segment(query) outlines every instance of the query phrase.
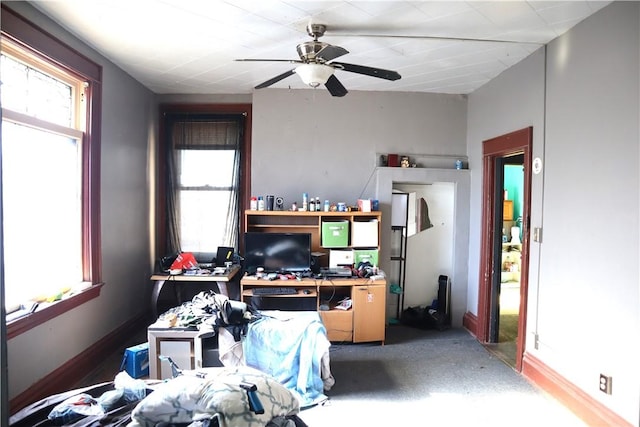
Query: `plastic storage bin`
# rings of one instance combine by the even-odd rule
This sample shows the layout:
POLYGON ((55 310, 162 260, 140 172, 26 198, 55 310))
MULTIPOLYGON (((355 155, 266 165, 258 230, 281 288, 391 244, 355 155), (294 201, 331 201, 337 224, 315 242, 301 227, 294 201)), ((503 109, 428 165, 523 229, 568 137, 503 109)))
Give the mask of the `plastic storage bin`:
POLYGON ((379 225, 377 220, 371 220, 369 221, 354 221, 351 225, 351 247, 378 247, 378 235, 379 225))
POLYGON ((322 246, 328 248, 341 248, 349 246, 349 221, 346 220, 342 221, 322 221, 321 240, 322 246))

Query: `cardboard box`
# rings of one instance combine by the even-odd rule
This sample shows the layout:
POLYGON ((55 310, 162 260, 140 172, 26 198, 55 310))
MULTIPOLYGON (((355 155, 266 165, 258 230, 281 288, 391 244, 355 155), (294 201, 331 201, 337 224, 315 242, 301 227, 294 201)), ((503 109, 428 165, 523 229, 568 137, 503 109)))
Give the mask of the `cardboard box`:
POLYGON ((322 221, 321 242, 322 247, 335 248, 348 247, 349 233, 349 223, 348 219, 343 221, 322 221))
POLYGON ((332 268, 343 266, 352 266, 354 262, 354 252, 349 249, 345 250, 330 250, 329 259, 329 267, 332 268))
POLYGON ((353 221, 351 233, 351 247, 378 247, 378 238, 379 240, 378 231, 379 227, 378 220, 373 220, 367 221, 353 221))
POLYGON ((378 261, 379 263, 379 253, 377 249, 354 249, 353 252, 353 259, 355 267, 357 268, 360 262, 368 262, 375 266, 379 266, 378 261))
POLYGON ((143 343, 126 349, 121 366, 121 370, 125 370, 129 376, 135 379, 149 376, 149 343, 143 343))

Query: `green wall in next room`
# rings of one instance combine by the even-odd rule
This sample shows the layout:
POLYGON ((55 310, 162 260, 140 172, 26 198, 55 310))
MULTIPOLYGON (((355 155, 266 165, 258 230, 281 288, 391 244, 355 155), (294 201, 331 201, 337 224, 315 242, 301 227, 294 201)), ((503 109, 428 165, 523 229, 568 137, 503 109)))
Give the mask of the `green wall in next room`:
POLYGON ((505 165, 504 170, 504 187, 507 191, 509 200, 513 200, 514 210, 514 220, 521 216, 522 216, 523 202, 523 194, 524 174, 523 165, 505 165))

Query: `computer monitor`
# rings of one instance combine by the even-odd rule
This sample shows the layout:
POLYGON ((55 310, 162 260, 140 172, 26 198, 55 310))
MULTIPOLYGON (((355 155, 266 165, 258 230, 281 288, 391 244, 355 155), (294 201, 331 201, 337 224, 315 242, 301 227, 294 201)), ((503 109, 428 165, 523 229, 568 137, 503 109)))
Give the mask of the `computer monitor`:
POLYGON ((288 273, 287 272, 295 273, 308 272, 311 268, 311 233, 277 233, 247 232, 245 235, 245 246, 244 263, 245 269, 249 274, 253 274, 258 267, 263 267, 266 272, 288 273))
POLYGON ((229 262, 233 262, 234 247, 218 247, 216 256, 215 261, 216 266, 220 267, 225 266, 225 263, 229 262))

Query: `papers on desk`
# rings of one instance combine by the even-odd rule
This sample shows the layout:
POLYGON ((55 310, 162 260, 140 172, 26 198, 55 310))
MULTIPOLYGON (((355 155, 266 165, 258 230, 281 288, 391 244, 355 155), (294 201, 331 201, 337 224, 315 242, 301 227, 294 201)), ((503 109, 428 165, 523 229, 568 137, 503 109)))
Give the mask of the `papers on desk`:
POLYGON ((185 270, 183 274, 187 276, 194 276, 213 275, 211 274, 218 275, 225 274, 228 272, 226 268, 222 267, 214 267, 216 268, 206 269, 193 269, 185 270))
POLYGON ((349 310, 352 306, 352 302, 351 298, 347 297, 346 297, 337 304, 334 309, 341 310, 349 310))

